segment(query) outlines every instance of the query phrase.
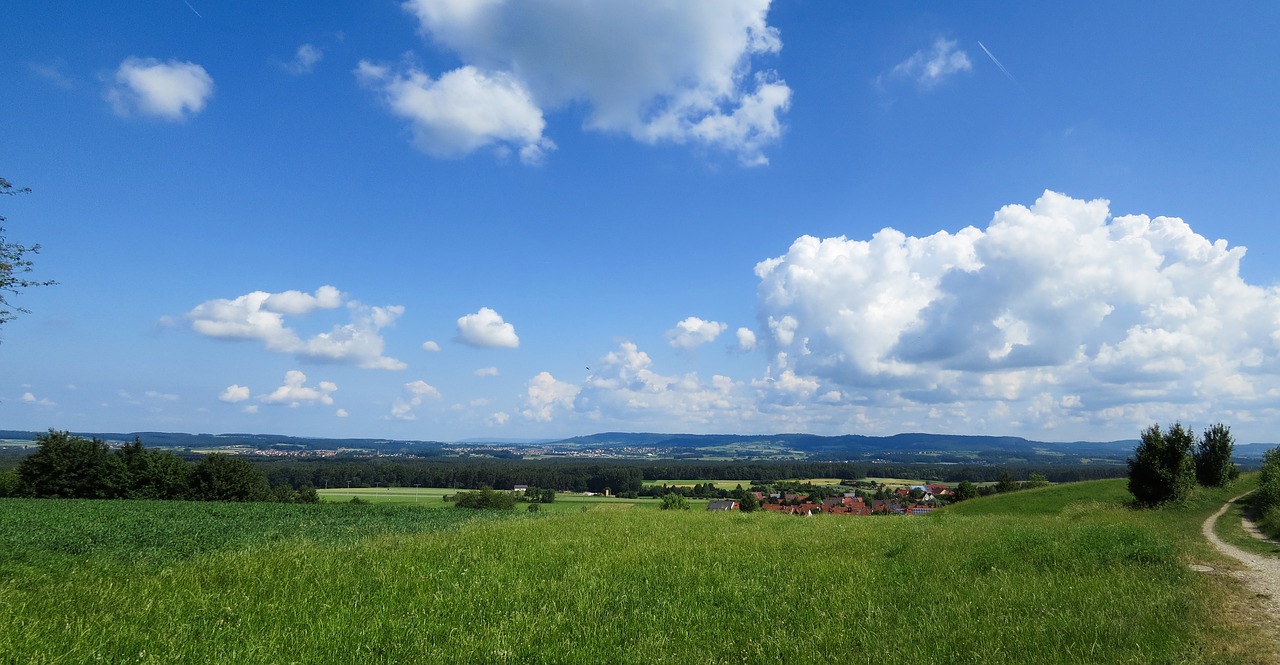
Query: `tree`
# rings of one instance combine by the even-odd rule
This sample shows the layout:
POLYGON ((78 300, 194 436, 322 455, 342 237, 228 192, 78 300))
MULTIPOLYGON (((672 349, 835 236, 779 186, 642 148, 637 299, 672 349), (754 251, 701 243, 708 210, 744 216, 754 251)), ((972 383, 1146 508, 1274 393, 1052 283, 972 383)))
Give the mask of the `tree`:
POLYGON ((198 463, 192 471, 190 483, 191 499, 208 501, 268 501, 271 497, 271 491, 265 474, 251 463, 243 458, 217 453, 208 455, 198 463))
POLYGON ((183 499, 188 490, 190 469, 186 462, 171 452, 145 449, 136 436, 134 442, 123 446, 113 454, 121 463, 122 475, 118 496, 134 499, 183 499))
POLYGON ((1272 448, 1264 453, 1258 488, 1254 494, 1252 500, 1255 508, 1260 515, 1264 515, 1269 510, 1280 506, 1280 448, 1272 448))
POLYGON ((1141 433, 1141 441, 1133 457, 1128 460, 1129 477, 1128 488, 1138 502, 1149 507, 1184 500, 1190 495, 1196 480, 1194 464, 1190 454, 1194 441, 1192 434, 1177 422, 1163 433, 1157 423, 1141 433))
POLYGON ((123 466, 103 441, 71 435, 67 432, 50 431, 35 438, 40 448, 23 460, 18 469, 20 495, 42 498, 113 498, 118 496, 124 473, 123 466))
POLYGON ((743 489, 739 484, 736 489, 731 492, 731 496, 738 502, 740 511, 746 513, 753 512, 759 508, 759 503, 753 493, 743 489))
POLYGON ((963 480, 957 485, 954 496, 956 501, 961 501, 976 498, 979 494, 977 486, 969 480, 963 480))
POLYGON ((1235 480, 1239 473, 1237 467, 1231 460, 1234 442, 1229 427, 1219 423, 1205 430, 1193 456, 1197 480, 1200 485, 1208 487, 1223 487, 1235 480))
MULTIPOLYGON (((13 319, 20 313, 28 313, 27 309, 11 304, 8 296, 21 294, 21 289, 38 286, 48 286, 57 283, 51 280, 41 281, 27 279, 21 276, 33 270, 33 263, 28 257, 39 252, 39 244, 28 246, 8 241, 3 225, 0 225, 0 325, 13 319)), ((30 188, 14 188, 12 184, 4 178, 0 178, 0 195, 13 195, 30 192, 30 188)), ((4 222, 6 218, 0 215, 0 222, 4 222)))
POLYGON ((690 510, 689 501, 681 494, 673 492, 663 495, 660 509, 665 510, 690 510))

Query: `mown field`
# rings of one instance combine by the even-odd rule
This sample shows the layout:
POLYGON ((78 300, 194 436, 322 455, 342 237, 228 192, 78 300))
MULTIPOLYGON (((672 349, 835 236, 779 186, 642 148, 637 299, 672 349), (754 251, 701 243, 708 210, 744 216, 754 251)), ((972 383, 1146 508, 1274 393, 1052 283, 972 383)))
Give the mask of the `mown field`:
POLYGON ((1244 619, 1224 611, 1239 595, 1229 577, 1193 573, 1189 561, 1220 561, 1198 540, 1199 521, 1232 492, 1205 492, 1191 505, 1173 511, 1131 511, 1119 505, 1116 480, 1053 487, 971 501, 930 517, 787 517, 776 515, 593 509, 533 515, 520 511, 498 515, 400 505, 246 505, 175 503, 0 500, 0 662, 304 662, 737 663, 748 662, 951 663, 1276 662, 1244 619))

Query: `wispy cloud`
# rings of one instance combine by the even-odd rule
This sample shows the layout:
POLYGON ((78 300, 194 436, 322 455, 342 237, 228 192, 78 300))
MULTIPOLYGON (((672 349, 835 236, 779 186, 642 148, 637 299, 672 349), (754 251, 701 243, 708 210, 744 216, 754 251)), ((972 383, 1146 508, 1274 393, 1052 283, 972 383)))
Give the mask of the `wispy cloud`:
POLYGON ((921 89, 932 89, 954 75, 972 70, 972 64, 966 52, 956 48, 957 41, 938 38, 930 49, 917 51, 905 60, 894 66, 887 74, 876 79, 877 85, 882 85, 886 79, 905 79, 914 81, 921 89))

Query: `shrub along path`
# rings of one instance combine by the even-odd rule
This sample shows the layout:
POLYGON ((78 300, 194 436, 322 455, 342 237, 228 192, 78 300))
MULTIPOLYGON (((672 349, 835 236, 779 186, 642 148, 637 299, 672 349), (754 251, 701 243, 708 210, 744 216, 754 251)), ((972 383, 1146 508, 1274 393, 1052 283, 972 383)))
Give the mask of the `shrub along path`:
POLYGON ((1233 503, 1245 495, 1241 495, 1230 500, 1202 524, 1202 532, 1212 545, 1223 554, 1240 562, 1245 568, 1228 573, 1243 583, 1247 589, 1256 594, 1255 600, 1272 639, 1280 642, 1280 559, 1260 555, 1249 552, 1222 541, 1215 532, 1215 524, 1233 503))

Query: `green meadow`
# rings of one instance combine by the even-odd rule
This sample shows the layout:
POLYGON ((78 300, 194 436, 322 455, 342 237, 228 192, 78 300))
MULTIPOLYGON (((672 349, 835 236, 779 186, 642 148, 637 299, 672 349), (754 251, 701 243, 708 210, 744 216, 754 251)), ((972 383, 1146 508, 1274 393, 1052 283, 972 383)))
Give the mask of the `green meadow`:
POLYGON ((1203 492, 1187 506, 1169 511, 1134 511, 1123 506, 1123 480, 1057 486, 974 500, 926 517, 811 517, 603 508, 639 502, 580 504, 561 511, 489 513, 389 503, 309 505, 0 500, 0 662, 653 663, 1028 663, 1276 663, 1247 617, 1231 611, 1242 595, 1230 577, 1191 572, 1193 560, 1223 564, 1198 536, 1199 522, 1235 491, 1203 492))

